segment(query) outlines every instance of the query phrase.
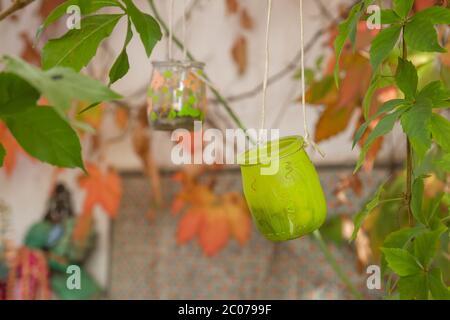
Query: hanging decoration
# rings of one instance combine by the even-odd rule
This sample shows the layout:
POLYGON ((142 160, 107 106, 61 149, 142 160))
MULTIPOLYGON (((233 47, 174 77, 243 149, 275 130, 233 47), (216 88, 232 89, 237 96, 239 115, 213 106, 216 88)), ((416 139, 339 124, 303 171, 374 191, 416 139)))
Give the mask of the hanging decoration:
MULTIPOLYGON (((173 0, 170 0, 169 7, 169 33, 168 60, 164 61, 157 61, 152 63, 153 69, 150 87, 148 91, 148 107, 147 111, 150 124, 156 130, 165 130, 170 131, 179 128, 184 128, 190 130, 194 130, 194 122, 204 120, 207 105, 206 92, 206 86, 203 75, 204 64, 202 63, 188 60, 186 46, 184 45, 183 52, 183 61, 173 60, 173 0)), ((183 35, 184 39, 183 43, 186 44, 186 13, 184 10, 183 17, 183 35)))
POLYGON ((49 299, 53 294, 62 299, 90 299, 100 297, 101 289, 97 283, 82 266, 91 252, 95 243, 95 228, 91 213, 84 213, 78 216, 74 214, 69 190, 63 184, 58 184, 50 197, 47 210, 43 219, 31 226, 26 235, 23 246, 19 250, 8 275, 7 288, 8 299, 49 299), (83 284, 80 290, 70 290, 67 286, 67 268, 71 265, 80 266, 81 283, 83 284))
MULTIPOLYGON (((307 127, 305 100, 304 59, 303 24, 303 4, 300 0, 301 38, 302 105, 305 137, 291 136, 268 142, 259 141, 258 145, 240 155, 238 160, 241 166, 244 194, 258 230, 268 239, 272 241, 284 241, 294 239, 312 232, 322 225, 326 217, 326 201, 317 173, 304 148, 310 145, 323 156, 320 150, 310 138, 307 127), (263 171, 269 168, 278 168, 275 174, 265 175, 263 171)), ((271 15, 272 0, 268 0, 267 21, 266 29, 265 68, 263 87, 263 96, 261 118, 261 129, 265 128, 266 97, 269 66, 269 35, 271 15)))

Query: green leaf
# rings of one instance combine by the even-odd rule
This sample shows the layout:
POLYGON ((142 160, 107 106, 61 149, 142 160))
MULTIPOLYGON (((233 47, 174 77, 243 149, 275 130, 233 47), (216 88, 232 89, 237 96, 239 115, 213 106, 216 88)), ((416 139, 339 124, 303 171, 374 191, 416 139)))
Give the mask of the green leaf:
POLYGON ((56 68, 46 71, 42 71, 18 58, 7 56, 3 58, 6 71, 17 75, 25 80, 35 88, 40 91, 41 94, 47 98, 51 105, 58 109, 61 114, 70 107, 73 100, 82 101, 89 103, 97 103, 100 101, 108 101, 122 98, 116 93, 97 81, 82 75, 69 68, 56 68))
POLYGON ((398 288, 400 295, 400 299, 405 300, 414 300, 412 299, 424 300, 428 299, 428 295, 427 278, 426 274, 421 272, 417 274, 405 277, 401 277, 398 282, 398 288))
POLYGON ((430 125, 430 130, 432 135, 435 140, 445 151, 450 152, 450 121, 445 118, 437 113, 433 113, 431 116, 430 125))
POLYGON ((369 135, 360 153, 358 161, 354 171, 355 172, 359 170, 363 163, 366 155, 373 142, 378 138, 389 133, 393 128, 395 123, 405 110, 405 108, 400 108, 394 112, 387 115, 380 120, 377 125, 374 129, 369 135))
POLYGON ((114 63, 109 73, 110 83, 110 85, 125 76, 128 71, 130 66, 129 63, 128 55, 126 49, 133 36, 133 34, 130 21, 128 21, 128 25, 126 38, 125 41, 124 46, 120 54, 114 63))
POLYGON ((401 21, 401 19, 394 10, 388 9, 386 10, 381 10, 381 24, 391 24, 396 23, 401 21))
POLYGON ((26 110, 26 109, 35 105, 40 96, 39 92, 33 87, 25 81, 19 77, 13 74, 9 73, 0 73, 0 116, 12 114, 26 110))
POLYGON ((410 22, 406 24, 404 33, 404 37, 407 44, 411 48, 419 51, 428 52, 446 52, 446 50, 439 45, 438 39, 438 35, 433 23, 429 20, 425 18, 419 18, 415 17, 410 22))
POLYGON ((433 81, 428 84, 424 87, 422 89, 419 93, 417 97, 420 98, 427 98, 431 100, 434 108, 438 108, 444 106, 450 106, 448 101, 450 98, 450 90, 446 89, 441 81, 433 81))
POLYGON ((373 71, 376 72, 381 64, 389 55, 394 48, 398 41, 401 31, 401 26, 397 25, 394 25, 382 30, 373 40, 370 50, 370 60, 372 67, 373 71))
POLYGON ((364 117, 367 121, 368 115, 372 101, 373 95, 377 90, 388 86, 394 84, 394 79, 390 77, 384 77, 378 74, 376 74, 372 79, 369 87, 364 97, 363 104, 363 111, 364 117))
POLYGON ((420 161, 424 156, 431 146, 431 135, 429 129, 429 125, 432 113, 432 107, 430 99, 419 99, 409 110, 402 115, 401 122, 403 130, 407 135, 411 143, 413 149, 416 153, 420 161))
POLYGON ((433 6, 422 10, 415 14, 414 18, 417 19, 425 19, 429 21, 430 23, 435 24, 450 24, 450 9, 444 7, 438 6, 433 6))
POLYGON ((450 300, 450 293, 443 280, 442 274, 440 269, 432 269, 428 274, 428 285, 432 295, 434 299, 439 300, 450 300))
POLYGON ((395 12, 402 18, 406 18, 411 10, 413 6, 414 2, 414 0, 394 0, 393 3, 393 7, 395 12))
POLYGON ((416 96, 417 89, 418 83, 418 78, 417 71, 414 65, 409 61, 398 58, 398 65, 396 74, 395 79, 397 84, 400 89, 404 94, 407 99, 411 99, 416 96))
POLYGON ((38 39, 48 26, 55 22, 67 13, 68 8, 73 5, 77 5, 80 9, 82 15, 87 15, 97 11, 102 8, 107 7, 118 7, 121 5, 115 0, 68 0, 58 6, 49 14, 45 20, 39 27, 36 34, 36 39, 38 39))
POLYGON ((6 155, 6 151, 1 143, 0 144, 0 167, 4 166, 3 165, 4 159, 6 155))
POLYGON ((36 107, 23 112, 9 116, 4 119, 10 131, 14 136, 20 145, 32 156, 42 161, 58 166, 71 168, 78 167, 84 169, 81 153, 81 147, 79 139, 76 133, 64 119, 60 117, 52 107, 36 107))
POLYGON ((381 248, 389 267, 397 274, 402 277, 416 274, 421 271, 421 267, 417 262, 414 256, 409 253, 406 249, 394 248, 381 248))
POLYGON ((339 81, 340 77, 339 72, 339 63, 342 52, 346 41, 349 37, 354 40, 354 36, 356 32, 357 23, 360 17, 363 4, 362 2, 355 4, 351 10, 346 20, 341 23, 338 27, 338 34, 336 38, 334 43, 336 62, 335 64, 334 75, 336 86, 339 86, 339 81))
POLYGON ((354 227, 352 235, 350 239, 350 241, 354 241, 355 240, 359 230, 367 216, 378 206, 382 192, 384 191, 384 187, 385 183, 382 183, 378 188, 373 197, 365 206, 362 211, 361 211, 355 216, 354 221, 354 227))
POLYGON ((391 233, 386 237, 383 243, 383 247, 386 248, 399 248, 406 249, 406 247, 414 237, 426 230, 424 227, 415 227, 413 228, 404 228, 391 233))
POLYGON ((424 193, 424 186, 423 177, 419 177, 414 180, 412 188, 411 209, 414 217, 418 221, 425 225, 427 225, 427 224, 422 214, 422 205, 424 193))
POLYGON ((371 122, 377 118, 381 115, 389 112, 400 106, 405 104, 407 102, 403 99, 394 99, 386 102, 378 109, 376 113, 360 126, 356 132, 355 135, 353 142, 352 149, 355 147, 356 143, 360 140, 364 133, 367 129, 371 122))
POLYGON ((416 237, 414 241, 414 254, 417 258, 424 268, 428 268, 429 265, 436 253, 440 236, 442 234, 442 230, 435 231, 430 231, 421 234, 416 237))
POLYGON ((441 169, 448 173, 449 171, 450 173, 450 153, 445 153, 437 162, 436 160, 436 165, 441 169))
POLYGON ((62 37, 58 39, 54 39, 47 42, 43 49, 42 56, 42 61, 43 69, 47 69, 58 66, 65 66, 73 69, 79 71, 88 64, 95 55, 100 44, 105 38, 109 37, 118 22, 124 16, 121 14, 107 14, 103 15, 93 15, 82 19, 81 24, 81 29, 75 29, 68 32, 62 37))
POLYGON ((140 11, 134 4, 131 0, 124 0, 128 10, 128 14, 132 21, 136 29, 140 36, 142 42, 144 46, 148 57, 150 57, 152 51, 157 42, 161 39, 162 35, 158 22, 151 16, 140 11))

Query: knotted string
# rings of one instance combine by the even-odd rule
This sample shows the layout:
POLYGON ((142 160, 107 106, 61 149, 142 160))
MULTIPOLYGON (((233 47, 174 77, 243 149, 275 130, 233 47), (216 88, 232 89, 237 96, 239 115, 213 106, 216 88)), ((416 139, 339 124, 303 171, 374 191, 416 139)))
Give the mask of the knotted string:
POLYGON ((301 100, 303 117, 304 135, 305 146, 311 145, 315 151, 317 151, 323 158, 325 155, 320 149, 316 143, 311 138, 308 129, 306 113, 306 99, 305 94, 306 96, 305 81, 305 65, 304 42, 304 28, 303 5, 303 0, 299 0, 300 27, 300 39, 301 61, 301 78, 302 98, 301 100))
POLYGON ((183 0, 183 11, 182 28, 183 46, 183 61, 187 61, 187 47, 186 43, 187 39, 187 25, 186 27, 187 22, 186 21, 187 19, 186 14, 187 16, 186 7, 186 0, 183 0))

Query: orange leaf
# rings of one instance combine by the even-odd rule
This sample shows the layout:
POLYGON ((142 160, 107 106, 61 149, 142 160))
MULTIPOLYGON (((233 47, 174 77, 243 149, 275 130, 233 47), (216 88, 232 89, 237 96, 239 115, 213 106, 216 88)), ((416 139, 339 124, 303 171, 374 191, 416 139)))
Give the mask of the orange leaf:
POLYGON ((249 239, 251 234, 251 221, 249 211, 245 201, 241 194, 235 192, 225 193, 222 197, 223 201, 223 207, 226 212, 229 222, 231 235, 238 241, 240 245, 244 245, 249 239))
POLYGON ((127 109, 123 108, 117 108, 115 114, 115 122, 117 127, 121 129, 125 129, 127 127, 129 120, 129 112, 127 109))
POLYGON ((233 45, 231 53, 232 55, 233 60, 236 65, 237 66, 239 75, 243 75, 245 72, 247 68, 247 41, 245 37, 243 36, 239 36, 235 41, 233 45))
MULTIPOLYGON (((373 167, 376 158, 378 154, 382 147, 384 139, 383 137, 378 137, 373 143, 369 149, 367 153, 363 167, 363 169, 367 172, 371 171, 373 167)), ((359 146, 362 147, 364 146, 365 142, 372 131, 375 127, 379 120, 380 119, 377 119, 372 122, 369 127, 363 135, 358 143, 359 146)), ((361 125, 365 121, 362 115, 359 121, 359 125, 361 125)))
POLYGON ((239 9, 239 5, 237 0, 225 0, 227 11, 228 14, 232 14, 237 13, 238 9, 239 9))
POLYGON ((246 9, 244 9, 241 11, 240 20, 240 24, 242 27, 243 28, 249 30, 253 29, 254 25, 254 23, 252 17, 251 17, 246 9))
POLYGON ((111 218, 115 218, 117 214, 122 194, 122 187, 120 178, 116 172, 112 169, 109 169, 104 173, 96 166, 92 164, 88 164, 86 168, 89 174, 88 176, 81 176, 79 179, 79 185, 86 190, 86 194, 83 212, 90 212, 97 204, 101 206, 111 218))
POLYGON ((231 207, 227 207, 227 212, 232 236, 238 241, 241 246, 245 244, 249 240, 251 233, 251 220, 249 215, 244 211, 238 207, 234 206, 229 206, 231 207))
POLYGON ((92 212, 84 212, 79 216, 77 217, 76 224, 73 231, 72 236, 73 240, 79 242, 83 242, 87 241, 87 237, 88 237, 92 227, 93 221, 93 219, 92 212))
POLYGON ((208 256, 212 256, 216 254, 225 246, 228 241, 230 233, 228 220, 226 214, 222 208, 215 207, 210 209, 209 209, 202 224, 201 224, 199 236, 199 243, 202 248, 204 253, 208 256))
POLYGON ((180 245, 185 243, 193 239, 198 233, 202 225, 203 219, 204 221, 205 216, 204 212, 200 209, 196 208, 192 208, 186 212, 186 213, 181 219, 178 225, 177 234, 177 243, 180 245))
POLYGON ((316 125, 315 134, 315 141, 318 142, 325 140, 345 130, 349 123, 353 110, 346 108, 337 108, 333 106, 328 106, 321 115, 316 125))
POLYGON ((11 175, 16 165, 18 153, 19 154, 21 153, 26 154, 13 136, 9 131, 4 124, 0 123, 0 142, 6 150, 6 154, 4 160, 3 167, 7 176, 11 175))

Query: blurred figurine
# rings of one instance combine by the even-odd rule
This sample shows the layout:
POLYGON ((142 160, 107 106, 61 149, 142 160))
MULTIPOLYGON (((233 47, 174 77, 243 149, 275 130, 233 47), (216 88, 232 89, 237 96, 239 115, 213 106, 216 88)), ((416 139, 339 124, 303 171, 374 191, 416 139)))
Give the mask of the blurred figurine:
MULTIPOLYGON (((99 297, 101 293, 101 289, 91 276, 81 267, 91 251, 94 245, 95 239, 95 231, 91 213, 84 213, 78 216, 74 215, 70 191, 63 184, 58 184, 48 202, 48 207, 43 220, 31 226, 25 238, 24 247, 22 255, 28 255, 27 250, 35 254, 39 252, 45 255, 46 264, 49 269, 50 284, 53 294, 62 299, 91 299, 99 297), (72 265, 78 265, 81 269, 81 288, 74 290, 69 289, 66 284, 67 278, 71 275, 66 273, 67 268, 72 265)), ((28 260, 21 256, 21 259, 16 267, 23 269, 27 266, 28 260)), ((29 294, 28 293, 27 297, 33 298, 37 295, 29 294)), ((18 277, 31 275, 20 273, 18 277)), ((45 274, 45 270, 41 267, 40 271, 45 274)), ((26 283, 34 282, 33 278, 26 283)), ((37 290, 33 286, 30 290, 37 290)), ((33 276, 37 276, 37 274, 30 274, 33 276)), ((38 259, 33 259, 37 261, 41 261, 38 259)))

